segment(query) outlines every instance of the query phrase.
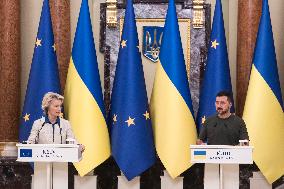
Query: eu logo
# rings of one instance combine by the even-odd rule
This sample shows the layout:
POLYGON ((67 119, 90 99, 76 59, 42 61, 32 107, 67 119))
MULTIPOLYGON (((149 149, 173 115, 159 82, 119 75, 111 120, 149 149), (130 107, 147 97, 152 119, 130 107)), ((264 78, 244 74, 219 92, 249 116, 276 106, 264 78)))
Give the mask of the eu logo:
POLYGON ((163 27, 155 26, 143 26, 143 55, 147 58, 154 62, 156 62, 159 60, 159 56, 160 50, 163 34, 163 27))
POLYGON ((32 157, 32 149, 20 149, 20 157, 32 157))

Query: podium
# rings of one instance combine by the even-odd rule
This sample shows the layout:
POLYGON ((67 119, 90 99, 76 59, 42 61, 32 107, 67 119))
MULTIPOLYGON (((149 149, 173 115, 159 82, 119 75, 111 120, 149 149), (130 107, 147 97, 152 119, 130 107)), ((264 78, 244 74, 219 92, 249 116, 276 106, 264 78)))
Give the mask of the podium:
POLYGON ((75 144, 17 144, 18 152, 18 156, 17 161, 24 162, 34 162, 34 189, 68 189, 68 162, 78 162, 82 159, 81 148, 79 145, 75 144))
POLYGON ((225 189, 229 187, 224 187, 224 170, 228 169, 231 165, 231 169, 235 169, 231 175, 230 172, 226 173, 226 177, 228 177, 229 181, 234 183, 234 185, 238 187, 239 171, 239 164, 253 164, 253 160, 252 156, 253 146, 240 146, 218 145, 190 145, 191 153, 191 163, 205 163, 204 180, 204 187, 214 188, 225 189), (237 182, 235 181, 237 178, 237 182), (217 185, 217 187, 213 187, 217 185))

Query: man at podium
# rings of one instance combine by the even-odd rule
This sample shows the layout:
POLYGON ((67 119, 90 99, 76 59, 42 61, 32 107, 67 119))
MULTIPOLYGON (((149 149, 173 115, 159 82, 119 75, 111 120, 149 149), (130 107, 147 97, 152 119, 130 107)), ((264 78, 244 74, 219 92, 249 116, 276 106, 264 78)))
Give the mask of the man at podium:
MULTIPOLYGON (((216 96, 215 106, 216 108, 217 114, 210 117, 206 119, 201 130, 199 135, 199 139, 197 140, 197 144, 202 144, 207 141, 207 145, 238 145, 240 140, 248 140, 249 138, 246 126, 244 121, 239 117, 231 113, 230 109, 232 105, 232 97, 230 92, 220 91, 216 96)), ((248 143, 244 144, 248 146, 248 143)))
MULTIPOLYGON (((229 154, 228 150, 225 146, 221 151, 221 146, 226 145, 231 145, 235 146, 239 144, 239 140, 247 141, 244 145, 248 145, 248 140, 249 138, 245 123, 241 118, 231 113, 230 109, 232 105, 232 98, 231 93, 224 91, 220 91, 216 96, 215 106, 217 114, 210 117, 205 120, 199 134, 199 138, 197 141, 197 145, 208 143, 206 144, 211 145, 216 145, 216 148, 220 147, 219 151, 212 157, 221 158, 227 158, 222 156, 222 154, 229 154)), ((204 189, 224 189, 222 188, 239 189, 239 167, 238 163, 223 164, 206 162, 204 170, 204 189), (227 176, 223 178, 223 175, 227 175, 227 176)), ((201 151, 206 153, 204 149, 199 151, 201 151)))

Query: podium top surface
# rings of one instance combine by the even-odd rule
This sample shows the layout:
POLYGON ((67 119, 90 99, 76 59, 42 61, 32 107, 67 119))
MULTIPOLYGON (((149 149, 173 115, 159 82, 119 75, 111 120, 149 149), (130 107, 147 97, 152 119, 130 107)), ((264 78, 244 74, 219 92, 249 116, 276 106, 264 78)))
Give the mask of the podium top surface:
POLYGON ((190 148, 193 149, 252 149, 255 147, 251 146, 240 146, 224 145, 190 145, 190 148))
POLYGON ((55 148, 76 148, 80 146, 76 144, 27 144, 17 143, 16 146, 19 147, 40 147, 55 148))

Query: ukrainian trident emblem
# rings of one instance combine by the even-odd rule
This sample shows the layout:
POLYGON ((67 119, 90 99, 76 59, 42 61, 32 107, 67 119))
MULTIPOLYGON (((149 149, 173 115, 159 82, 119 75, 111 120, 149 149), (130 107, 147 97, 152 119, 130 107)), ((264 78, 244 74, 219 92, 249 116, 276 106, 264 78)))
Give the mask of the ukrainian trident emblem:
POLYGON ((143 55, 147 58, 151 60, 153 62, 157 62, 159 59, 160 50, 163 34, 163 27, 155 26, 143 26, 143 55))

